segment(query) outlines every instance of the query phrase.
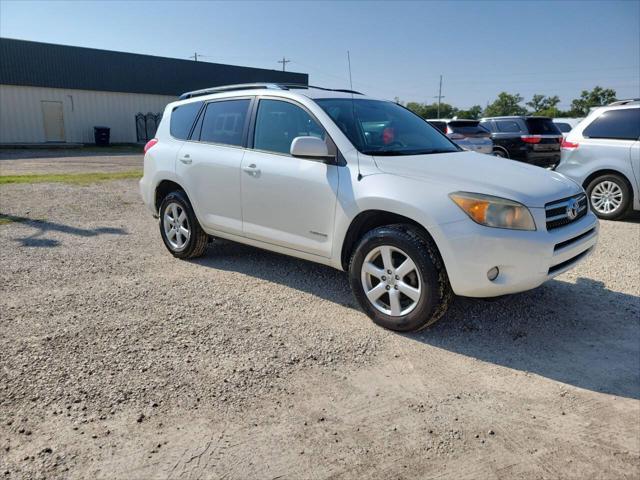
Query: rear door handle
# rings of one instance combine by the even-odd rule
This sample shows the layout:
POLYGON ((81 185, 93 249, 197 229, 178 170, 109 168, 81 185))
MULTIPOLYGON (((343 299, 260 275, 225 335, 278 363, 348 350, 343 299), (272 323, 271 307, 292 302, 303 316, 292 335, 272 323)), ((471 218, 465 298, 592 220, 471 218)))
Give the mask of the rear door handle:
POLYGON ((254 164, 251 164, 251 165, 243 167, 242 166, 243 171, 244 171, 250 175, 255 176, 256 176, 260 173, 260 169, 254 164))
POLYGON ((189 154, 186 154, 179 159, 183 164, 190 164, 192 163, 192 159, 191 159, 189 154))

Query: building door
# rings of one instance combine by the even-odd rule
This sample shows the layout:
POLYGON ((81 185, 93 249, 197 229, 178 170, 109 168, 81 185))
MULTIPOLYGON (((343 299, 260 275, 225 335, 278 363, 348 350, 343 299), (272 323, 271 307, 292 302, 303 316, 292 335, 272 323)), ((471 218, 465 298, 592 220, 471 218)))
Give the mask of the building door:
POLYGON ((64 142, 65 138, 63 112, 63 106, 62 102, 52 101, 41 101, 45 136, 45 142, 64 142))

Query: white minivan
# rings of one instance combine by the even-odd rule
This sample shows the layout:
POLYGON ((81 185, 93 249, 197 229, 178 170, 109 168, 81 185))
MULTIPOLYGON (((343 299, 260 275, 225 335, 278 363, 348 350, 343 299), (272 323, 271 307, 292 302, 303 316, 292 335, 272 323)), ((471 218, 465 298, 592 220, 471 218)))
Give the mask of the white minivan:
POLYGON ((316 262, 347 271, 352 291, 365 312, 379 325, 399 331, 417 330, 433 323, 445 313, 453 294, 474 297, 492 297, 531 289, 575 266, 594 250, 598 236, 598 219, 589 211, 583 187, 557 173, 505 159, 465 151, 418 116, 394 102, 369 98, 357 92, 302 86, 257 84, 214 88, 186 94, 166 107, 156 138, 145 146, 144 175, 140 182, 141 195, 150 212, 159 218, 160 234, 169 252, 180 259, 203 255, 211 237, 219 237, 316 262))
POLYGON ((556 170, 577 182, 585 188, 592 209, 597 216, 603 219, 614 220, 622 217, 632 210, 640 210, 640 100, 635 100, 615 102, 608 106, 595 109, 566 136, 561 147, 561 161, 556 170))

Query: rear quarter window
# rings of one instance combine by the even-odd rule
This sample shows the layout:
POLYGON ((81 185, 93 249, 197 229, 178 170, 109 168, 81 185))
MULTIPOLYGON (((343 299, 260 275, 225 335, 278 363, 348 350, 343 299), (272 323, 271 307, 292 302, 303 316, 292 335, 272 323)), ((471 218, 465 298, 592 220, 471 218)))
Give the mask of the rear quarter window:
POLYGON ((629 109, 613 110, 605 112, 597 118, 588 126, 583 130, 583 136, 589 138, 596 138, 626 140, 637 140, 640 136, 640 108, 629 109))
POLYGON ((566 133, 570 132, 572 128, 570 124, 566 123, 556 122, 554 122, 556 126, 560 131, 561 132, 566 133))
POLYGON ((170 132, 171 136, 177 139, 184 140, 188 139, 189 134, 194 123, 196 117, 203 103, 204 102, 192 102, 175 107, 171 113, 170 126, 170 132))

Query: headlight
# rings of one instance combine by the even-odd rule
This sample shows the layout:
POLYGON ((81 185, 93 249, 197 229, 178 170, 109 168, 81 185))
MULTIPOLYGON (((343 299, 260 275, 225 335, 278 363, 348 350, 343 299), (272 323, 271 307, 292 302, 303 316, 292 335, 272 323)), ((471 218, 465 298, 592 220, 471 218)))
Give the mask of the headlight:
POLYGON ((455 192, 448 195, 473 221, 479 224, 491 227, 522 230, 536 230, 535 222, 528 208, 518 202, 498 197, 476 193, 460 192, 455 192))

